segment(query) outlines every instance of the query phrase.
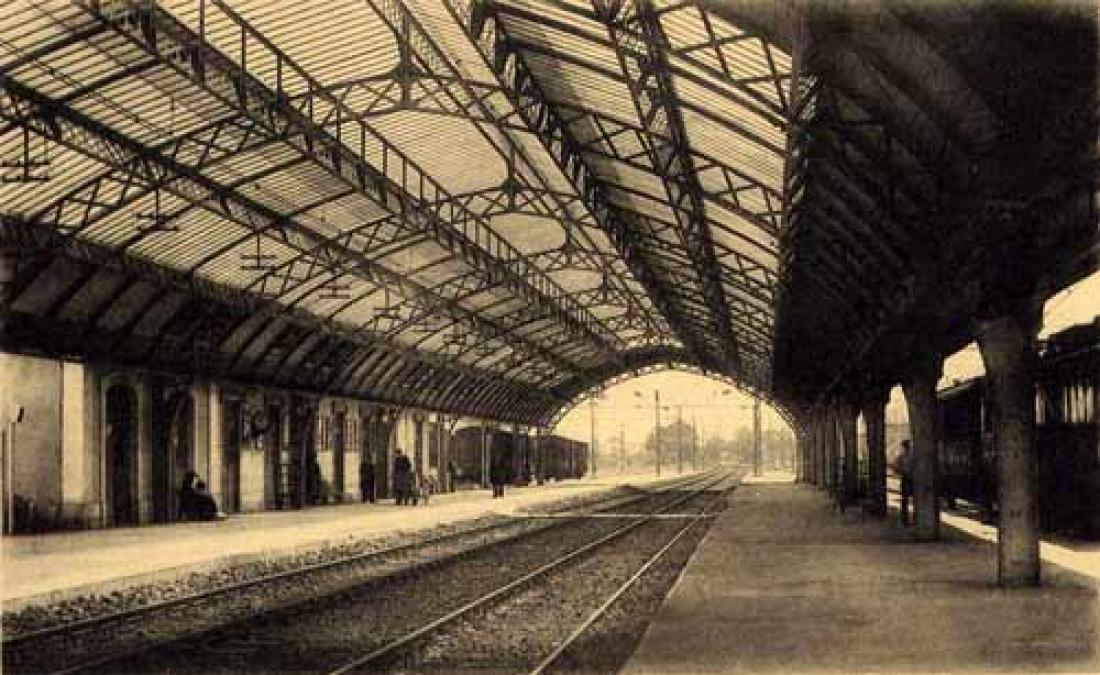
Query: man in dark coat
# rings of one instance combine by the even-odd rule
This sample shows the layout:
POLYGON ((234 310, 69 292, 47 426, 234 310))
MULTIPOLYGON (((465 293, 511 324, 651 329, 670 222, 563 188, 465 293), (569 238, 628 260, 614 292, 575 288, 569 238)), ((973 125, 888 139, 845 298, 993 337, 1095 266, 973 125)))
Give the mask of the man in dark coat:
POLYGON ((409 503, 411 495, 410 488, 410 480, 412 468, 411 462, 404 454, 402 450, 397 449, 394 461, 394 470, 393 475, 396 498, 396 504, 401 505, 409 503))
POLYGON ((909 525, 909 519, 910 504, 913 498, 913 461, 911 441, 907 439, 901 442, 901 451, 895 460, 893 467, 894 471, 900 476, 901 488, 900 520, 902 525, 909 525))
POLYGON ((490 470, 490 479, 493 489, 493 498, 504 497, 505 484, 510 480, 510 468, 506 462, 502 460, 498 460, 491 465, 490 470))
POLYGON ((202 480, 197 480, 194 486, 193 504, 194 506, 194 519, 207 521, 217 519, 218 515, 218 510, 216 501, 207 489, 205 484, 202 480))
POLYGON ((178 498, 178 516, 179 520, 191 520, 196 518, 197 512, 195 494, 195 484, 198 479, 198 474, 194 471, 187 471, 183 478, 181 486, 177 492, 178 498))
POLYGON ((375 503, 375 475, 372 457, 367 457, 360 463, 360 483, 362 502, 375 503))

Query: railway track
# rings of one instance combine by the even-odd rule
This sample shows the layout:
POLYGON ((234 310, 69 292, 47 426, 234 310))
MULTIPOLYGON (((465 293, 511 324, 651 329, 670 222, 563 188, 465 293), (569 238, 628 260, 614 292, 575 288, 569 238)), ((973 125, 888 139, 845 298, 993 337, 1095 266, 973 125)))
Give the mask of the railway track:
POLYGON ((608 499, 586 507, 583 513, 562 513, 557 520, 515 517, 501 522, 292 569, 114 613, 73 622, 6 638, 3 643, 5 672, 75 672, 99 668, 141 654, 162 645, 175 643, 189 635, 217 632, 220 627, 315 600, 316 596, 343 592, 358 585, 405 578, 496 545, 553 530, 591 513, 612 514, 621 509, 636 509, 638 504, 649 500, 658 506, 672 494, 707 478, 689 477, 660 485, 654 492, 608 499))
MULTIPOLYGON (((677 513, 678 520, 657 518, 655 514, 643 514, 603 536, 573 550, 370 652, 354 658, 329 671, 327 675, 348 675, 352 673, 399 671, 445 672, 499 668, 509 672, 545 673, 554 670, 562 660, 620 599, 711 513, 711 509, 724 497, 726 490, 714 490, 715 494, 700 497, 698 492, 689 493, 659 511, 696 502, 697 514, 677 513), (553 629, 542 631, 543 642, 549 644, 539 656, 537 641, 526 639, 532 632, 527 622, 541 612, 550 616, 552 608, 561 611, 561 593, 548 592, 546 587, 557 591, 583 588, 582 594, 592 599, 594 573, 608 563, 597 555, 602 553, 605 558, 622 557, 622 552, 613 548, 616 544, 633 550, 626 565, 631 571, 624 580, 615 582, 609 594, 595 593, 606 598, 564 637, 553 629), (478 660, 476 642, 487 643, 504 653, 479 655, 491 658, 478 660), (500 634, 508 631, 519 632, 524 639, 501 645, 500 634), (652 537, 652 530, 640 531, 648 525, 667 532, 667 536, 652 537), (512 596, 525 591, 528 597, 515 600, 512 596), (466 624, 456 629, 458 621, 466 624)), ((727 480, 721 476, 706 487, 713 488, 727 480)), ((597 579, 594 586, 608 586, 603 580, 597 579)))

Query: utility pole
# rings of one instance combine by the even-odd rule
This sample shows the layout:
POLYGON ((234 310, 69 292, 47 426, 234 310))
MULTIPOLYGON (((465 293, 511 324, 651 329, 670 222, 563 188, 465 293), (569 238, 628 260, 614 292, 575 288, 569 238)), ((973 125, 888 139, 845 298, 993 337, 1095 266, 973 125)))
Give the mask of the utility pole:
POLYGON ((655 390, 655 429, 656 451, 656 476, 660 478, 661 472, 661 456, 662 452, 661 447, 660 407, 659 391, 655 390))
POLYGON ((620 422, 619 447, 619 473, 622 474, 625 468, 625 436, 623 424, 620 422))
POLYGON ((755 397, 753 407, 753 476, 760 476, 762 471, 761 425, 760 398, 755 397))
POLYGON ((596 461, 596 423, 595 419, 596 399, 594 393, 590 401, 590 453, 591 474, 594 478, 597 472, 596 461))
POLYGON ((678 405, 677 442, 677 467, 679 475, 683 473, 683 428, 682 405, 678 405))
POLYGON ((692 456, 691 454, 692 462, 692 471, 698 471, 698 466, 697 462, 698 458, 698 450, 699 440, 696 415, 693 411, 692 418, 692 456))

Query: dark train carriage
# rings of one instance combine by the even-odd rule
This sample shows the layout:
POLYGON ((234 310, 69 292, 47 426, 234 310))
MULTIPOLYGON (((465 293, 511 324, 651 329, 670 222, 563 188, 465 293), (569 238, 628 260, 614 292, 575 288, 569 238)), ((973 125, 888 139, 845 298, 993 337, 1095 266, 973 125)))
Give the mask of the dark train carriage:
POLYGON ((456 487, 467 487, 480 485, 482 481, 482 460, 481 427, 467 427, 455 431, 453 435, 450 457, 456 468, 456 487))
POLYGON ((957 497, 981 505, 988 515, 992 508, 996 490, 995 477, 995 461, 984 388, 984 381, 980 378, 958 384, 940 393, 940 429, 939 470, 941 486, 950 501, 957 497))
POLYGON ((556 435, 541 436, 539 448, 541 467, 540 475, 544 478, 557 480, 583 477, 587 471, 588 444, 556 435))
MULTIPOLYGON (((1097 386, 1100 379, 1100 322, 1100 317, 1091 324, 1076 326, 1051 336, 1040 349, 1036 374, 1035 417, 1035 438, 1038 467, 1041 527, 1047 531, 1058 531, 1077 536, 1100 537, 1100 424, 1097 417, 1097 386)), ((996 502, 997 481, 995 444, 989 424, 989 405, 983 377, 953 387, 940 393, 940 422, 941 426, 940 471, 943 489, 948 496, 962 497, 991 511, 996 502)))
MULTIPOLYGON (((504 462, 510 468, 510 483, 515 484, 526 484, 539 477, 557 480, 582 477, 587 470, 588 444, 553 435, 542 435, 536 452, 534 439, 524 434, 513 434, 510 430, 486 429, 487 439, 491 454, 489 462, 504 462)), ((483 476, 481 427, 474 426, 457 430, 454 435, 451 457, 456 466, 458 483, 467 486, 480 484, 489 477, 483 476)))
POLYGON ((1051 336, 1040 353, 1041 366, 1036 375, 1036 439, 1039 461, 1041 515, 1043 528, 1064 530, 1072 534, 1100 537, 1100 424, 1097 418, 1097 386, 1100 379, 1100 316, 1094 323, 1072 327, 1051 336))

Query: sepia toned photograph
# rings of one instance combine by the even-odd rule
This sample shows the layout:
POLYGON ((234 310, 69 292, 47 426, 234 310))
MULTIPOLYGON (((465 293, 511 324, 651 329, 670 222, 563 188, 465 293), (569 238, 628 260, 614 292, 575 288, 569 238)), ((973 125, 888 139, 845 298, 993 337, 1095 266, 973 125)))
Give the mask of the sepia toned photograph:
POLYGON ((3 0, 0 19, 0 673, 204 675, 312 674, 745 675, 1100 674, 1100 3, 1094 0, 3 0))

